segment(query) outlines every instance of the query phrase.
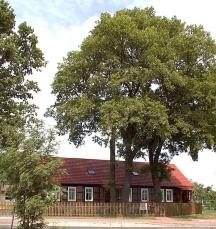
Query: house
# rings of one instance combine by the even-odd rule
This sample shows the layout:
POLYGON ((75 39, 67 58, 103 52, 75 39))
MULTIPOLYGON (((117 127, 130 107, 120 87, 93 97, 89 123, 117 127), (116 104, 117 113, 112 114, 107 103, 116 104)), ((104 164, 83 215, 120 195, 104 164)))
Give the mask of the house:
POLYGON ((1 202, 4 201, 2 202, 6 201, 10 201, 10 197, 7 192, 7 190, 9 187, 9 185, 4 185, 1 187, 0 200, 1 202))
MULTIPOLYGON (((63 167, 68 173, 58 177, 57 179, 65 190, 63 195, 60 201, 83 202, 109 202, 110 198, 109 191, 109 160, 86 159, 74 158, 62 158, 63 162, 63 167)), ((193 185, 181 172, 173 163, 168 166, 173 169, 170 179, 170 182, 165 180, 161 182, 161 186, 162 202, 190 202, 192 198, 193 185)), ((132 179, 129 198, 129 202, 139 203, 142 202, 153 202, 154 200, 153 185, 151 175, 147 174, 145 177, 138 172, 141 167, 148 162, 134 162, 134 170, 132 175, 132 179)), ((116 161, 116 189, 117 199, 121 198, 122 189, 124 180, 124 161, 116 161)))

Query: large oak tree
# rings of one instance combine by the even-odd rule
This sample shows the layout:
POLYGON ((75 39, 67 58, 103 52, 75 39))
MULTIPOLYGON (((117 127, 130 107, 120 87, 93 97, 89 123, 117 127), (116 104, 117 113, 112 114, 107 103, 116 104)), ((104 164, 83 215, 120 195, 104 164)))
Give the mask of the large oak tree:
MULTIPOLYGON (((83 144, 85 136, 99 132, 103 137, 111 136, 115 139, 118 154, 125 159, 125 178, 121 202, 128 202, 134 159, 140 157, 149 157, 149 170, 152 175, 155 197, 155 201, 159 203, 161 196, 160 183, 163 178, 169 179, 169 172, 166 165, 173 156, 182 152, 188 152, 195 161, 198 156, 198 151, 204 148, 212 148, 215 144, 215 133, 216 69, 215 59, 216 45, 209 33, 204 30, 202 26, 192 25, 187 25, 174 17, 170 19, 164 17, 156 16, 153 8, 140 9, 136 8, 130 10, 126 9, 118 11, 112 16, 108 13, 103 13, 100 19, 90 34, 82 43, 79 51, 69 52, 67 56, 59 66, 52 86, 53 92, 56 96, 56 102, 49 110, 48 114, 56 119, 60 135, 69 134, 69 141, 78 146, 83 144)), ((99 143, 101 138, 95 138, 99 143)))

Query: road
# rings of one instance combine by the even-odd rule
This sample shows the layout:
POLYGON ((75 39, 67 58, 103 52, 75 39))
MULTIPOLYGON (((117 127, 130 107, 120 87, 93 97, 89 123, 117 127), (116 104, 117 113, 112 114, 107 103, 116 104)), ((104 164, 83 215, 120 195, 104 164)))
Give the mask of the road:
MULTIPOLYGON (((132 219, 126 218, 82 218, 59 218, 46 218, 46 222, 50 228, 55 228, 53 227, 62 228, 91 228, 91 229, 96 228, 136 228, 136 229, 145 227, 150 228, 169 228, 173 227, 177 229, 178 228, 191 228, 189 227, 198 228, 216 228, 216 219, 200 220, 196 220, 184 221, 176 220, 166 217, 159 217, 154 219, 130 218, 132 219)), ((12 217, 0 217, 0 228, 10 228, 12 220, 12 217)), ((16 218, 14 221, 14 228, 16 228, 18 221, 16 218)))

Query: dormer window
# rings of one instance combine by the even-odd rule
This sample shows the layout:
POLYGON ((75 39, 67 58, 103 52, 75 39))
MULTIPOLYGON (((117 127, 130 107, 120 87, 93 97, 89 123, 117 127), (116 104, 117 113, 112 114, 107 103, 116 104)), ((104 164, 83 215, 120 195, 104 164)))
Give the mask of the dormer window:
POLYGON ((91 175, 95 175, 95 171, 92 169, 88 169, 88 173, 91 175))
POLYGON ((139 176, 139 173, 137 171, 133 171, 133 175, 135 176, 139 176))

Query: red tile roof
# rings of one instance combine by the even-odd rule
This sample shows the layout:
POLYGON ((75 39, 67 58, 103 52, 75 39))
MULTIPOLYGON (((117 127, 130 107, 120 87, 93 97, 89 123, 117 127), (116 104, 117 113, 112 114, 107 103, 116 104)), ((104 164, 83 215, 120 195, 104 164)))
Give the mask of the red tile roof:
POLYGON ((7 191, 7 189, 11 186, 7 185, 3 185, 1 188, 1 192, 3 192, 7 191))
MULTIPOLYGON (((62 158, 63 162, 63 168, 67 170, 67 174, 57 178, 61 184, 80 185, 106 185, 109 180, 109 160, 86 159, 76 158, 62 158), (88 169, 91 169, 95 171, 95 175, 91 175, 88 173, 88 169)), ((181 172, 173 163, 168 166, 173 169, 170 180, 170 182, 165 180, 161 182, 161 187, 178 187, 187 190, 193 190, 193 185, 181 172)), ((149 174, 144 177, 140 176, 141 175, 136 176, 132 175, 132 181, 131 186, 143 186, 152 187, 153 185, 152 180, 150 174, 149 174)), ((116 186, 122 186, 124 181, 124 161, 117 161, 116 170, 116 186)), ((138 168, 149 163, 145 162, 134 162, 134 166, 138 168)))

